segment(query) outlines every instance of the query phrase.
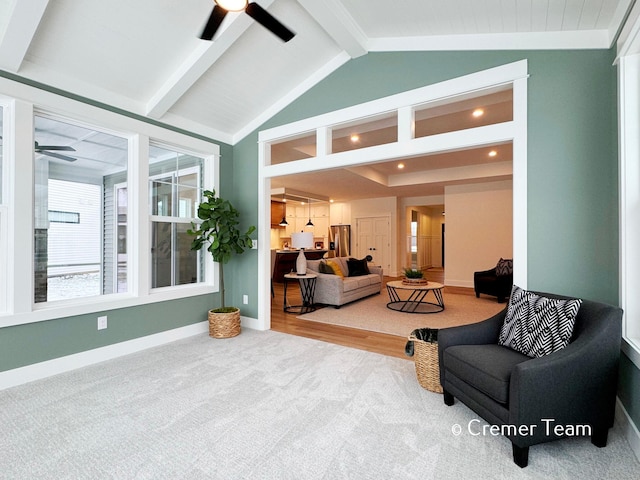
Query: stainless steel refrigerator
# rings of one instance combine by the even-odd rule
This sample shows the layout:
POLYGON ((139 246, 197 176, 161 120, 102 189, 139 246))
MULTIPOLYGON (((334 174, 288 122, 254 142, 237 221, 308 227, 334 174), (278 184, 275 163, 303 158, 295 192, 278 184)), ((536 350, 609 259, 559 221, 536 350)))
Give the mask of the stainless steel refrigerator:
POLYGON ((336 257, 351 256, 351 242, 350 225, 332 225, 329 229, 329 250, 333 252, 336 257))

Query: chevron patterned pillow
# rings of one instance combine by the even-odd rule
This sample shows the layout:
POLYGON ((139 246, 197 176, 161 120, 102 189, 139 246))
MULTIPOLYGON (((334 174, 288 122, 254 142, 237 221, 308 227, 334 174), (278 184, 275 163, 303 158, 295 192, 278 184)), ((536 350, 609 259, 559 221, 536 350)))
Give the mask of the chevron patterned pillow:
POLYGON ((554 299, 538 295, 520 288, 514 285, 512 291, 503 325, 499 336, 498 343, 531 357, 540 357, 562 349, 568 344, 571 338, 576 316, 582 302, 580 299, 554 299))

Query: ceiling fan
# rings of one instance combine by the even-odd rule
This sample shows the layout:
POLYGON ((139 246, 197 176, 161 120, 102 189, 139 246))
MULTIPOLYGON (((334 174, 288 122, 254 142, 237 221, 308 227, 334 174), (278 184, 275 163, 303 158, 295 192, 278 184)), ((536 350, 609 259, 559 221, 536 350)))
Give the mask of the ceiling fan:
POLYGON ((285 42, 288 42, 296 35, 255 2, 249 2, 246 0, 214 0, 215 5, 211 14, 201 34, 200 38, 204 40, 211 40, 229 11, 236 12, 243 11, 264 27, 269 30, 285 42))
POLYGON ((41 154, 51 157, 67 161, 72 163, 78 159, 63 154, 55 153, 56 151, 75 152, 76 150, 70 146, 50 145, 40 145, 36 140, 35 144, 34 151, 41 154))

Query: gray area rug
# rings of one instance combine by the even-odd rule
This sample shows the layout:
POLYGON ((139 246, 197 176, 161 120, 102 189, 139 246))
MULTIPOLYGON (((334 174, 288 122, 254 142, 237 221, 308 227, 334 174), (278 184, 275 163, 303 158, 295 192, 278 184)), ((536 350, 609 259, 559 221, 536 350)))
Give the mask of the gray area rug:
MULTIPOLYGON (((494 315, 506 307, 506 303, 498 304, 495 298, 482 296, 478 299, 474 295, 449 293, 445 291, 443 295, 445 308, 442 312, 426 314, 414 314, 394 311, 386 307, 390 299, 385 288, 379 295, 374 295, 345 305, 337 309, 330 306, 296 317, 305 320, 338 325, 406 337, 415 329, 424 327, 437 328, 442 328, 478 322, 494 315)), ((432 293, 428 293, 428 301, 433 301, 432 293)))
POLYGON ((202 335, 0 392, 0 479, 429 479, 636 479, 640 467, 618 426, 611 431, 607 448, 596 449, 587 438, 574 438, 531 447, 529 467, 521 469, 512 463, 510 442, 499 436, 475 435, 484 421, 469 430, 467 425, 478 416, 459 402, 446 408, 441 397, 418 386, 412 362, 275 332, 243 331, 239 337, 218 341, 202 335), (461 425, 462 434, 454 436, 455 425, 461 425))

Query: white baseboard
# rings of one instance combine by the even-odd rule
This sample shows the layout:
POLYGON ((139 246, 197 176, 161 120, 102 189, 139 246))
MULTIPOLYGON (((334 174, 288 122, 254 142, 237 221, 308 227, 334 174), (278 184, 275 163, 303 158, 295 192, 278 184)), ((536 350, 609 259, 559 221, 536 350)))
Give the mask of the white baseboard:
POLYGON ((205 321, 179 328, 127 341, 38 363, 0 373, 0 390, 23 384, 105 361, 192 336, 208 332, 208 322, 205 321))
POLYGON ((463 280, 459 280, 446 278, 445 277, 444 282, 446 286, 459 287, 471 288, 472 289, 474 288, 474 284, 473 281, 463 280))
POLYGON ((616 398, 616 412, 615 416, 616 420, 623 430, 624 435, 628 442, 638 461, 640 461, 640 432, 628 414, 619 398, 616 398))
POLYGON ((254 318, 250 317, 241 316, 241 327, 246 328, 263 331, 266 330, 264 326, 264 322, 254 318))

